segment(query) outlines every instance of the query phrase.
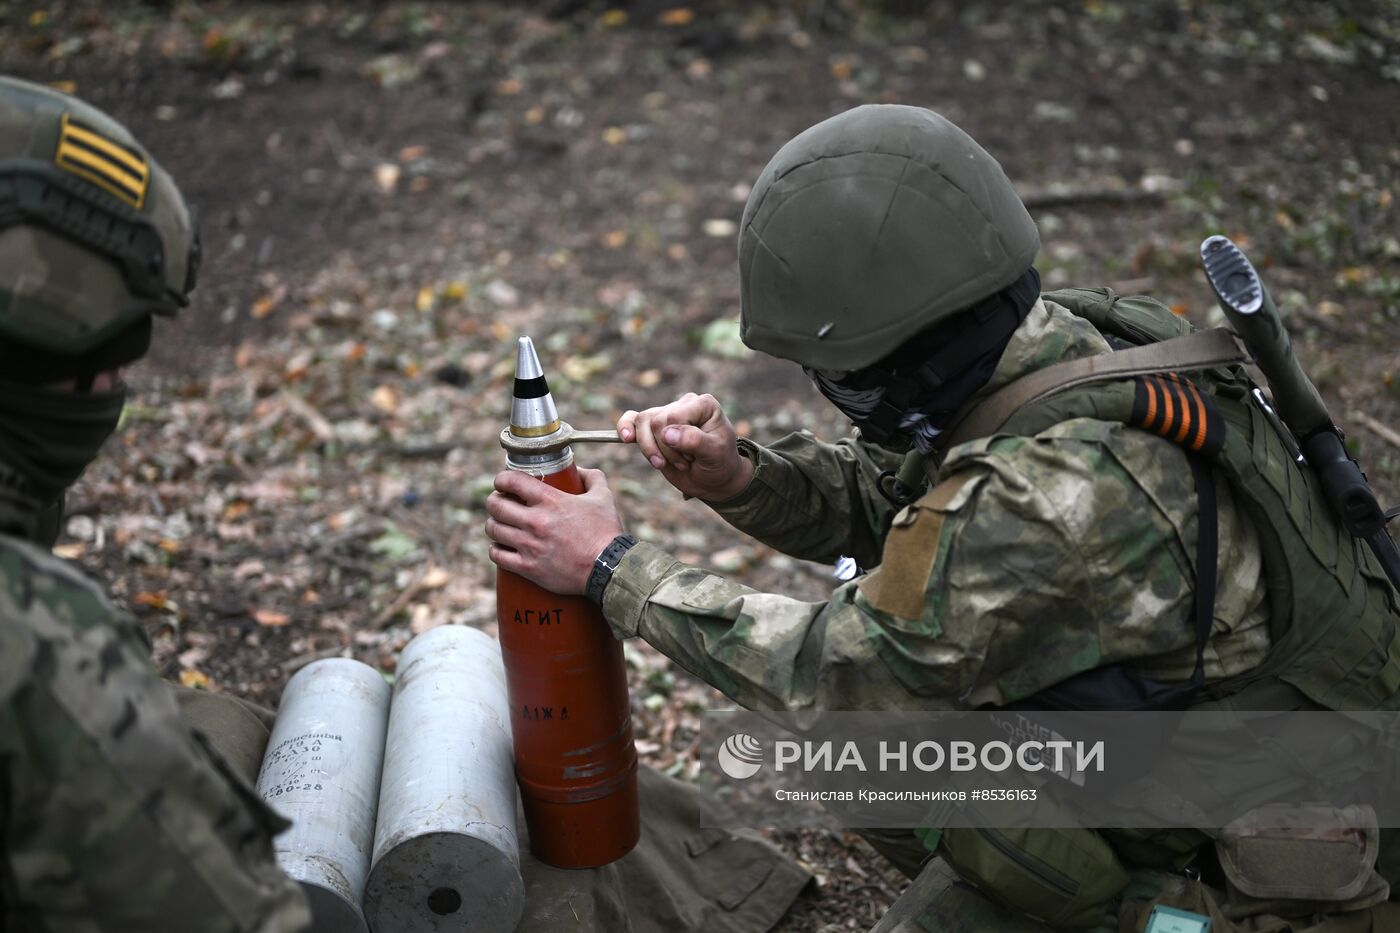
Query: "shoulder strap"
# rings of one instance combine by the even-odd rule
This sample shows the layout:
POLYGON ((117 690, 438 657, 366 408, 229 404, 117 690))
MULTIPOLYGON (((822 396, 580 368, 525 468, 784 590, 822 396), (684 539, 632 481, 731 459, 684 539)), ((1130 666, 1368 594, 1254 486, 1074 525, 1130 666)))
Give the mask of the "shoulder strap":
POLYGON ((1143 346, 1058 363, 1030 373, 1003 387, 965 412, 944 435, 949 439, 940 445, 945 451, 963 443, 993 434, 1021 408, 1037 400, 1084 383, 1155 373, 1197 370, 1250 361, 1251 357, 1232 332, 1222 328, 1214 328, 1143 346))

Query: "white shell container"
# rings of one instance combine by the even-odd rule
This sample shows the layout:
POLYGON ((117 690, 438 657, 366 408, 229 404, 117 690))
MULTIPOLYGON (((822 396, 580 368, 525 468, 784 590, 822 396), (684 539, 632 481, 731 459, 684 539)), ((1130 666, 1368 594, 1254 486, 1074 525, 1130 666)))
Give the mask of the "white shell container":
POLYGON ((289 875, 301 883, 312 905, 314 933, 367 933, 361 902, 370 865, 391 689, 379 672, 352 659, 326 659, 307 665, 288 681, 256 785, 261 796, 294 825, 272 841, 278 862, 289 875))
POLYGON ((365 895, 365 915, 374 933, 458 933, 508 933, 517 927, 524 907, 516 822, 516 786, 504 669, 498 642, 478 630, 461 626, 440 626, 417 636, 401 653, 389 723, 371 873, 365 895))

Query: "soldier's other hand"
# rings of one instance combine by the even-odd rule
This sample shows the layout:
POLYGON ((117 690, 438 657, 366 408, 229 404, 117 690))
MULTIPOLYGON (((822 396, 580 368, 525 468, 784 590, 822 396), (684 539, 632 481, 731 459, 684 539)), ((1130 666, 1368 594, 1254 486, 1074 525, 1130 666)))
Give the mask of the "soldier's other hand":
POLYGON ((737 434, 718 401, 709 394, 688 393, 670 404, 641 411, 628 411, 618 420, 617 429, 623 442, 635 442, 650 464, 681 492, 707 501, 723 501, 743 491, 753 474, 753 462, 739 453, 737 434))
POLYGON ((614 499, 602 470, 578 469, 586 491, 578 495, 566 494, 527 474, 506 469, 495 477, 494 490, 485 501, 488 517, 484 528, 491 541, 489 557, 502 569, 518 574, 550 591, 564 595, 583 595, 596 558, 623 530, 614 499))

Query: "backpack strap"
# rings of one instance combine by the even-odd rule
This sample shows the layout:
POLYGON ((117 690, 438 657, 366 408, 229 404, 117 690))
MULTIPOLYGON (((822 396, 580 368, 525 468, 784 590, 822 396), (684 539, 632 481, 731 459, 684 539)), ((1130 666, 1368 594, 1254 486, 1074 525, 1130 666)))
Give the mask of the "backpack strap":
POLYGON ((939 445, 944 450, 995 433, 1019 410, 1030 403, 1084 383, 1157 373, 1207 369, 1250 361, 1251 357, 1233 333, 1223 328, 1213 328, 1160 342, 1058 363, 1032 372, 1008 384, 965 411, 943 435, 948 439, 939 445))

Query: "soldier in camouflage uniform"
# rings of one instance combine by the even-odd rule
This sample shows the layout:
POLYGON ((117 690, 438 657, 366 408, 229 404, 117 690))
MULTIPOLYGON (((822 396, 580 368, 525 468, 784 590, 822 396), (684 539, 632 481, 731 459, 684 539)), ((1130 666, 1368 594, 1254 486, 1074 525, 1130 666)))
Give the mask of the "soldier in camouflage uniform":
POLYGON ((56 532, 63 496, 117 425, 126 393, 115 371, 145 354, 155 315, 169 316, 186 303, 198 260, 198 241, 189 212, 172 180, 123 127, 93 107, 53 90, 0 77, 0 841, 0 929, 17 931, 201 931, 278 933, 305 929, 311 919, 301 891, 274 863, 270 838, 284 825, 180 714, 172 694, 154 672, 144 631, 131 616, 113 606, 98 586, 48 551, 56 532))
MULTIPOLYGON (((1156 302, 1082 289, 1042 296, 1033 263, 1040 242, 1034 225, 996 161, 954 125, 927 110, 892 106, 858 108, 817 125, 785 145, 759 177, 744 213, 739 246, 743 337, 749 346, 801 364, 821 392, 860 428, 862 436, 828 444, 802 432, 765 447, 737 437, 717 400, 696 395, 622 418, 617 427, 679 491, 703 501, 735 527, 790 556, 826 562, 846 554, 869 571, 816 603, 763 593, 677 560, 659 543, 627 539, 601 472, 585 471, 586 494, 568 497, 516 472, 501 473, 487 505, 492 560, 557 592, 598 595, 616 637, 638 636, 745 707, 756 709, 959 709, 1047 703, 1048 691, 1104 671, 1124 672, 1132 684, 1185 685, 1190 696, 1247 694, 1262 709, 1395 707, 1400 701, 1395 598, 1367 557, 1347 564, 1352 602, 1334 617, 1372 651, 1355 673, 1315 672, 1343 651, 1344 634, 1321 633, 1315 654, 1273 658, 1276 639, 1293 644, 1279 593, 1314 581, 1287 581, 1283 565, 1266 566, 1266 554, 1301 553, 1304 545, 1282 546, 1259 489, 1223 467, 1202 471, 1214 491, 1219 577, 1203 618, 1196 604, 1200 481, 1180 440, 1101 414, 1097 395, 1030 428, 946 442, 958 414, 1028 373, 1190 330, 1156 302), (910 447, 937 463, 928 493, 902 509, 881 492, 910 447), (1198 646, 1194 625, 1210 633, 1198 646)), ((1113 839, 1077 829, 1076 848, 1102 854, 1073 904, 1037 902, 980 877, 993 901, 953 884, 947 864, 978 880, 966 832, 872 835, 872 841, 916 881, 878 929, 885 931, 1117 927, 1131 869, 1147 865, 1171 879, 1208 839, 1185 830, 1156 841, 1125 831, 1113 839)), ((1314 535, 1353 555, 1357 546, 1316 509, 1314 535)), ((1124 929, 1141 929, 1137 914, 1123 907, 1124 929)))

